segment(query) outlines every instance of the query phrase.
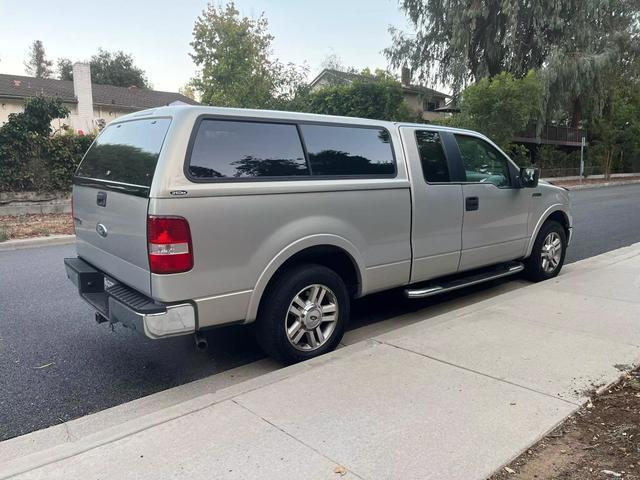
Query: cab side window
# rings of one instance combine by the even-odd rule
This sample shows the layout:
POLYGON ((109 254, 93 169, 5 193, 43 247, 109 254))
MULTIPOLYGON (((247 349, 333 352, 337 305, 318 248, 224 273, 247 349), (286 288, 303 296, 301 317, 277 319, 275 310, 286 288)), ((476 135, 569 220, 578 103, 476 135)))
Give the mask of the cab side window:
POLYGON ((429 183, 441 183, 450 182, 450 175, 447 161, 440 137, 438 132, 422 130, 417 130, 415 134, 423 173, 425 180, 429 183))
POLYGON ((500 187, 506 187, 510 186, 510 177, 508 161, 503 155, 492 146, 480 138, 465 135, 455 134, 466 176, 466 182, 481 183, 490 183, 500 187))

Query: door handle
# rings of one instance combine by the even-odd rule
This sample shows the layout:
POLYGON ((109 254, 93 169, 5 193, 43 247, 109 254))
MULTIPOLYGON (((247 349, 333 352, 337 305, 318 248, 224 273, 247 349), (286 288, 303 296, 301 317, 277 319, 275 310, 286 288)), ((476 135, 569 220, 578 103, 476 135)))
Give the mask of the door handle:
POLYGON ((465 207, 466 211, 474 211, 479 209, 479 198, 477 197, 466 197, 465 200, 465 207))
POLYGON ((96 202, 98 206, 105 207, 106 207, 107 196, 106 192, 101 191, 97 193, 97 195, 96 202))

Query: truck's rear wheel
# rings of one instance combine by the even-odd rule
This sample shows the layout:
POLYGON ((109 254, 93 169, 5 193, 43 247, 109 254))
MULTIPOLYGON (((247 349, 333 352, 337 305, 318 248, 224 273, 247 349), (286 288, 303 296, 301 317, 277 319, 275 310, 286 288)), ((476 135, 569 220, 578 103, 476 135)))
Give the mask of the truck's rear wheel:
POLYGON ((557 276, 563 265, 566 253, 566 234, 562 225, 555 221, 547 221, 542 227, 536 238, 530 257, 525 261, 525 274, 531 280, 536 282, 548 279, 557 276))
POLYGON ((256 323, 256 331, 258 342, 266 353, 286 363, 294 363, 318 356, 335 349, 343 336, 349 315, 349 296, 343 280, 333 270, 317 264, 303 264, 284 271, 268 289, 256 323))

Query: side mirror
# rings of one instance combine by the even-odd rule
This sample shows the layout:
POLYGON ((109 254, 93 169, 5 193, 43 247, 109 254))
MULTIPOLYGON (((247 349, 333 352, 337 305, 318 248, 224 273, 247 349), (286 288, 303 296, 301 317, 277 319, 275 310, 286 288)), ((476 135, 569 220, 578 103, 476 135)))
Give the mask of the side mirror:
POLYGON ((520 169, 519 176, 520 184, 522 188, 535 188, 538 184, 540 173, 540 169, 536 167, 523 167, 520 169))

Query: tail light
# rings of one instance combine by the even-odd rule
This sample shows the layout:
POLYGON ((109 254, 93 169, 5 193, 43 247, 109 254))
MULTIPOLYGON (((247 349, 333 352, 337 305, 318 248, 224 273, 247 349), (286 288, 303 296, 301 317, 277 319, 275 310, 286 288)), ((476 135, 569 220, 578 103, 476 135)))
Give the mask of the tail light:
POLYGON ((186 219, 179 217, 148 216, 147 224, 148 248, 150 271, 157 274, 168 274, 186 272, 193 267, 193 258, 191 237, 189 225, 186 219))

